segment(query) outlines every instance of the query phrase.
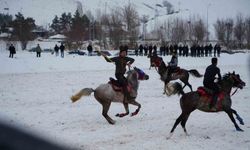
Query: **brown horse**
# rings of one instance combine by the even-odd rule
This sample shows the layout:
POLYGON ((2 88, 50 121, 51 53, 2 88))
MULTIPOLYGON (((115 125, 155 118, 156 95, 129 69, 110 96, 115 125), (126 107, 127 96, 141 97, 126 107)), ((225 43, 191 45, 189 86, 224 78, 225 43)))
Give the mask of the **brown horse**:
POLYGON ((189 77, 189 73, 195 77, 199 77, 198 78, 202 77, 202 76, 198 71, 194 69, 190 70, 187 70, 179 68, 178 67, 177 71, 173 72, 170 76, 170 78, 168 74, 169 68, 170 67, 166 66, 166 65, 162 58, 155 59, 154 65, 155 64, 158 68, 158 73, 159 73, 161 78, 160 78, 164 83, 164 93, 162 94, 167 94, 169 97, 169 93, 167 93, 166 88, 167 88, 167 84, 172 80, 180 79, 184 84, 183 89, 187 86, 189 87, 191 91, 193 91, 192 88, 191 83, 190 85, 188 81, 189 77))
POLYGON ((128 104, 136 105, 138 107, 135 112, 134 112, 130 115, 132 116, 136 115, 139 111, 141 107, 141 104, 140 104, 135 100, 137 96, 137 92, 139 85, 139 81, 137 80, 148 80, 149 78, 150 77, 141 70, 135 67, 134 66, 134 70, 132 70, 128 71, 127 76, 128 85, 130 85, 131 91, 131 95, 135 98, 133 99, 128 101, 124 101, 124 96, 123 92, 114 90, 111 84, 108 83, 99 85, 96 89, 89 88, 85 88, 83 89, 79 92, 71 97, 72 102, 74 102, 78 100, 83 96, 89 96, 93 91, 94 93, 95 99, 103 106, 102 114, 105 118, 110 124, 115 124, 115 121, 109 117, 108 113, 109 107, 110 109, 111 102, 118 102, 123 103, 126 112, 125 113, 121 113, 116 115, 118 117, 123 117, 129 114, 129 109, 128 104))
POLYGON ((171 137, 175 129, 180 122, 185 133, 187 134, 187 129, 186 131, 185 125, 187 121, 189 116, 193 111, 197 109, 201 111, 208 112, 216 112, 223 111, 227 113, 234 125, 237 131, 243 131, 237 124, 233 116, 233 114, 235 114, 237 119, 239 120, 240 124, 244 125, 243 119, 239 116, 235 110, 231 108, 232 103, 230 94, 233 87, 239 88, 242 89, 246 84, 241 79, 239 75, 234 73, 229 73, 224 75, 222 80, 218 83, 221 88, 216 104, 214 107, 210 108, 209 105, 212 99, 212 95, 208 94, 206 90, 206 89, 202 87, 198 88, 198 90, 193 92, 185 93, 183 91, 180 83, 176 82, 175 83, 171 85, 173 90, 173 94, 177 93, 183 95, 180 99, 180 104, 182 111, 182 112, 175 122, 175 123, 170 133, 169 139, 171 137))

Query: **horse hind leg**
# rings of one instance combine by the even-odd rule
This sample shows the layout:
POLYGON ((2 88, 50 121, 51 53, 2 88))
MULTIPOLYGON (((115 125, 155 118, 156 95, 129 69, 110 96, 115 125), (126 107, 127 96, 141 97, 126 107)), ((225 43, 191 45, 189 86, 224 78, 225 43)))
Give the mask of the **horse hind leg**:
POLYGON ((102 114, 104 117, 108 122, 109 123, 113 125, 114 123, 115 125, 115 121, 108 116, 108 111, 110 107, 111 103, 112 102, 106 102, 108 103, 103 103, 102 105, 103 107, 102 114))
POLYGON ((181 122, 181 125, 186 135, 187 137, 188 135, 188 134, 185 126, 190 114, 186 114, 183 118, 181 122))
POLYGON ((184 114, 183 113, 176 119, 175 123, 170 132, 170 135, 166 138, 169 139, 172 137, 174 131, 177 126, 183 119, 184 114))
POLYGON ((117 113, 116 116, 119 117, 123 117, 129 114, 129 112, 128 103, 125 102, 123 103, 126 113, 117 113))

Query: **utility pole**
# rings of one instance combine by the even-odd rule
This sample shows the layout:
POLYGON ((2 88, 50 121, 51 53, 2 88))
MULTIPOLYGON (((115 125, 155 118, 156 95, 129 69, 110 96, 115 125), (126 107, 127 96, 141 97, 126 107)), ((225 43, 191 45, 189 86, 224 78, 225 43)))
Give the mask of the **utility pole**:
POLYGON ((210 2, 207 6, 207 29, 206 34, 207 32, 206 37, 206 41, 208 45, 209 37, 208 24, 208 20, 209 14, 208 16, 209 10, 210 5, 211 6, 210 2))

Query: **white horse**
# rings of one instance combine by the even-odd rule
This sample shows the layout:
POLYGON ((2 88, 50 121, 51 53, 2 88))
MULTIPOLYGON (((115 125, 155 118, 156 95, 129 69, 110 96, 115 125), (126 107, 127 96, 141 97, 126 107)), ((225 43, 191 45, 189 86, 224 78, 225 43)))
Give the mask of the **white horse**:
POLYGON ((83 96, 89 96, 93 91, 94 93, 95 98, 103 107, 102 114, 105 118, 110 124, 115 124, 115 121, 109 117, 108 113, 109 107, 110 109, 111 102, 118 102, 123 103, 124 107, 126 111, 125 113, 119 113, 115 116, 119 117, 123 117, 129 114, 129 109, 128 104, 130 104, 138 106, 138 107, 135 112, 134 112, 130 115, 132 116, 136 115, 139 111, 141 107, 141 105, 135 100, 137 96, 137 92, 139 85, 139 81, 137 80, 148 80, 149 78, 150 77, 141 70, 135 67, 133 68, 135 69, 128 71, 127 79, 128 83, 128 84, 131 88, 130 96, 134 97, 133 99, 128 101, 124 101, 124 95, 122 91, 115 91, 112 86, 112 85, 108 83, 99 85, 96 89, 89 88, 85 88, 71 97, 72 102, 76 102, 78 100, 83 96))

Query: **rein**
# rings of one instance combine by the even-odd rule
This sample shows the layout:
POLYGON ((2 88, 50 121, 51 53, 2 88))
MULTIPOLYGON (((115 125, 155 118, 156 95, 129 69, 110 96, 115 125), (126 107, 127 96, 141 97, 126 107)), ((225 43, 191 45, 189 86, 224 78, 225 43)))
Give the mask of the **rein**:
POLYGON ((230 95, 232 96, 236 93, 239 88, 234 89, 236 90, 230 95))

